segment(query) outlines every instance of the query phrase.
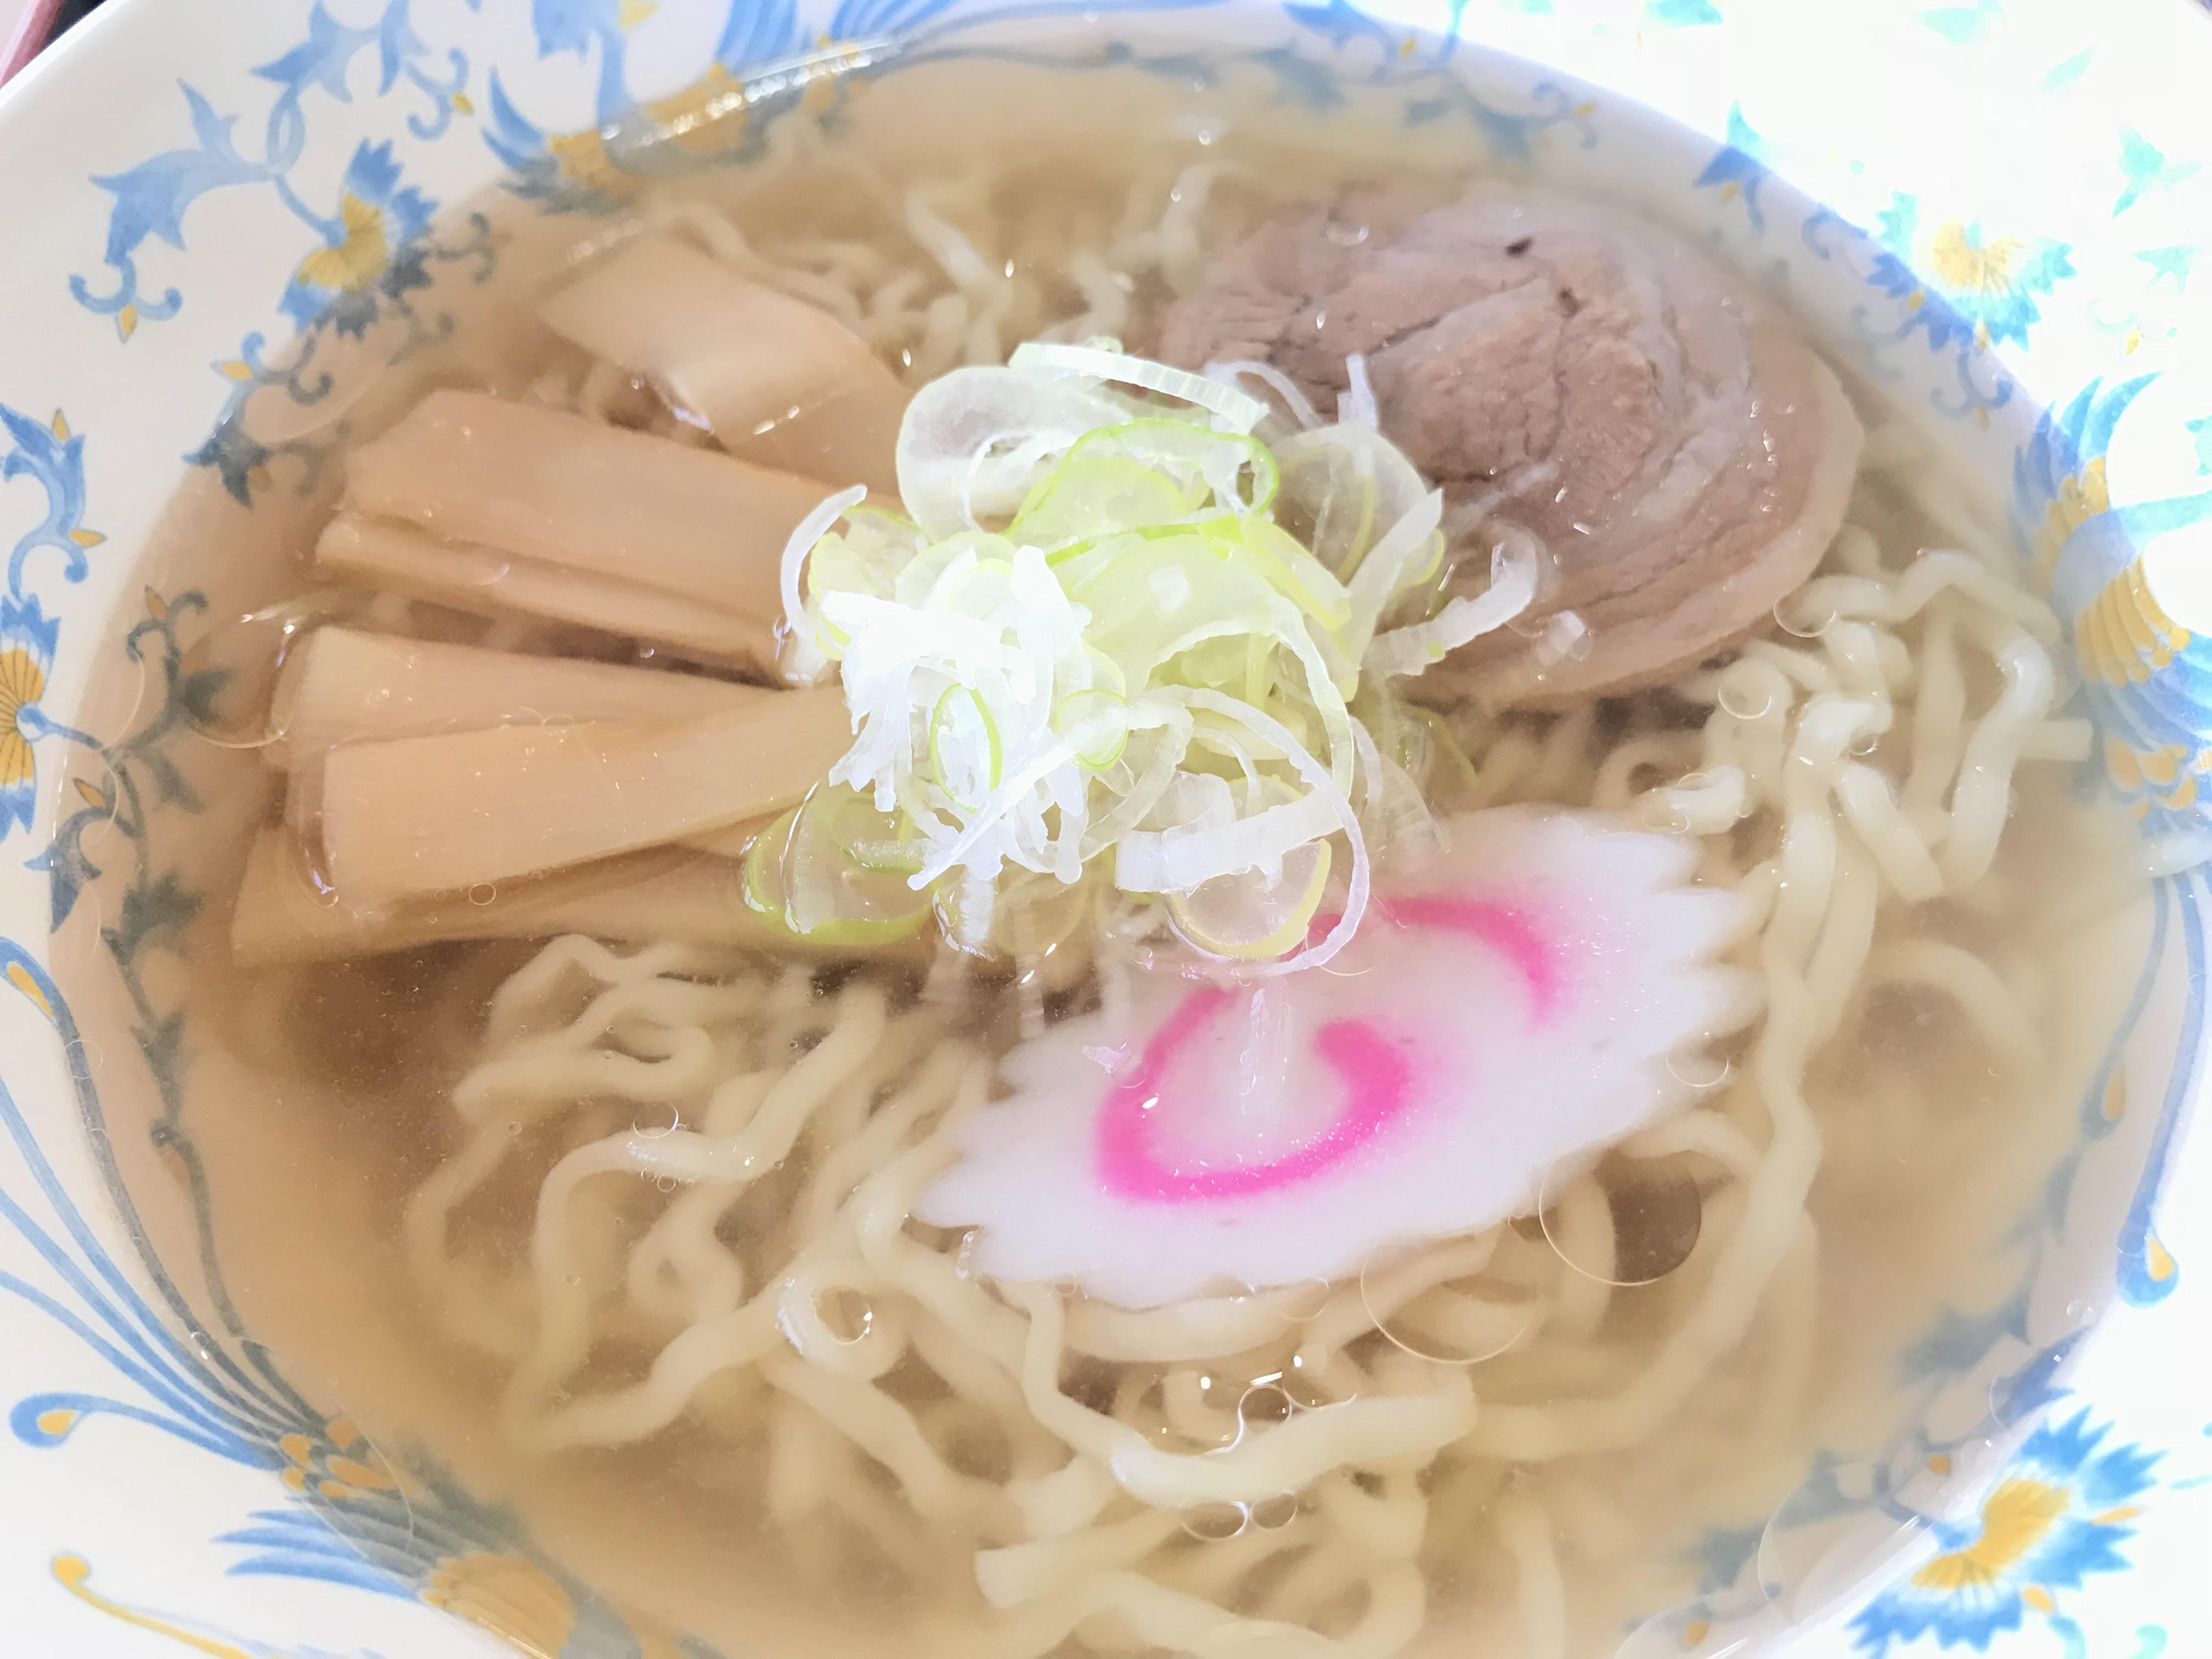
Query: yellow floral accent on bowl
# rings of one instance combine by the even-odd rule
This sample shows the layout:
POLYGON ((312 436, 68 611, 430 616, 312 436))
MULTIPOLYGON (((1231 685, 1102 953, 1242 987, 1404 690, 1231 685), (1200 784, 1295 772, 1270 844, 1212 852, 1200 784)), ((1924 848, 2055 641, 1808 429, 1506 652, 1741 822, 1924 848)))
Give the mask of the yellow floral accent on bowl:
POLYGON ((92 1591, 88 1583, 92 1568, 82 1558, 63 1553, 51 1562, 52 1574, 68 1593, 84 1604, 122 1623, 167 1638, 210 1659, 253 1659, 246 1649, 231 1643, 205 1637, 117 1602, 92 1591))
MULTIPOLYGON (((734 148, 751 116, 751 97, 744 82, 720 63, 713 63, 698 80, 663 99, 641 102, 636 111, 657 138, 702 155, 715 155, 734 148)), ((868 84, 846 73, 870 61, 865 46, 842 44, 827 33, 816 35, 814 53, 780 69, 754 90, 781 94, 797 88, 801 109, 818 118, 840 100, 860 97, 868 84)), ((600 128, 547 136, 546 152, 568 184, 595 194, 621 198, 635 192, 641 181, 624 170, 609 153, 600 128)), ((623 0, 618 21, 625 29, 652 14, 659 0, 623 0)))
POLYGON ((19 963, 11 963, 8 965, 5 976, 7 982, 29 1000, 51 1020, 53 1017, 53 1008, 46 994, 27 969, 19 963))
POLYGON ((2065 1489, 2034 1480, 2015 1478, 2001 1484, 1984 1504, 1982 1534, 1965 1548, 1936 1557, 1913 1574, 1911 1583, 1917 1586, 1948 1590, 1982 1587, 1996 1583, 2005 1571, 2026 1555, 2067 1511, 2069 1498, 2065 1489))
POLYGON ((2150 591, 2139 559, 2106 583, 2075 621, 2075 643, 2084 672, 2097 680, 2116 687, 2143 681, 2168 664, 2193 636, 2168 617, 2150 591))
POLYGON ((574 1624, 574 1605, 568 1592, 535 1564, 515 1555, 476 1553, 441 1560, 432 1571, 421 1594, 424 1602, 459 1616, 505 1639, 536 1659, 556 1659, 567 1643, 574 1624))
POLYGON ((1984 245, 1974 242, 1960 218, 1948 218, 1935 231, 1929 247, 1930 259, 1940 279, 1952 289, 1999 295, 2011 291, 2011 268, 2025 246, 2019 237, 2002 237, 1984 245))
POLYGON ((2112 750, 2118 748, 2118 769, 2115 771, 2116 780, 2124 774, 2128 788, 2147 786, 2160 789, 2171 788, 2182 775, 2183 764, 2189 759, 2189 751, 2180 744, 2166 744, 2147 750, 2138 750, 2108 741, 2108 766, 2112 761, 2112 750))
POLYGON ((345 233, 340 243, 316 250, 307 256, 298 269, 301 281, 323 289, 356 292, 368 287, 384 271, 389 261, 390 247, 382 211, 349 191, 340 198, 340 216, 345 233))
POLYGON ((34 774, 30 743, 19 728, 16 717, 21 709, 38 702, 45 693, 46 679, 43 668, 28 650, 18 647, 0 653, 0 790, 31 782, 34 774))
POLYGON ((747 98, 742 83, 718 64, 713 64, 703 76, 667 98, 643 104, 642 109, 659 137, 687 149, 707 155, 735 142, 747 117, 747 98))
POLYGON ((397 1483, 380 1459, 372 1453, 365 1462, 343 1455, 331 1456, 325 1466, 331 1477, 356 1489, 379 1491, 393 1489, 397 1483))
POLYGON ((572 134, 550 136, 546 141, 547 150, 565 179, 580 188, 603 194, 623 195, 635 188, 634 183, 615 166, 606 153, 601 133, 597 129, 586 129, 572 134))
POLYGON ((2083 521, 2110 508, 2104 460, 2101 456, 2087 461, 2080 473, 2062 479, 2038 534, 2035 551, 2037 573, 2047 583, 2064 542, 2083 521))

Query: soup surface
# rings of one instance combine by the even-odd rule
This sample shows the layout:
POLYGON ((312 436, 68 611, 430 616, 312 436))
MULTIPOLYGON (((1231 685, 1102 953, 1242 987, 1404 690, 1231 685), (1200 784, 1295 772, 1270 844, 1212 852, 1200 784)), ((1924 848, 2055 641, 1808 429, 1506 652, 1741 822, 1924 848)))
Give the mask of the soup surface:
MULTIPOLYGON (((2060 630, 1942 456, 1871 397, 1851 416, 1794 324, 1634 215, 1500 181, 1462 143, 1160 89, 979 70, 925 76, 839 128, 786 121, 757 164, 664 185, 588 220, 484 204, 501 259, 448 338, 356 385, 321 483, 254 564, 216 501, 181 502, 164 558, 236 614, 200 650, 238 677, 198 766, 252 833, 197 855, 222 888, 191 960, 186 1120, 206 1164, 220 1261, 251 1328, 397 1462, 447 1468, 650 1627, 691 1632, 732 1655, 1427 1654, 1598 1655, 1693 1587, 1711 1529, 1756 1528, 1820 1455, 1878 1454, 1915 1407, 1896 1359, 1944 1311, 1998 1305, 2019 1274, 2001 1242, 2065 1143, 2075 1096, 2113 1019, 2126 827, 2075 787, 2089 731, 2067 712, 2060 630), (1125 826, 1155 841, 909 880, 941 848, 887 811, 806 864, 820 775, 852 739, 864 658, 793 665, 831 610, 821 543, 796 629, 769 629, 792 519, 856 480, 926 518, 911 445, 933 385, 1037 340, 1140 354, 1259 400, 1266 447, 1205 484, 1242 536, 1275 465, 1286 599, 1316 549, 1321 608, 1390 556, 1387 457, 1359 496, 1308 489, 1318 433, 1376 428, 1437 501, 1394 586, 1333 680, 1374 757, 1333 787, 1350 815, 1177 890, 1127 873, 1166 837, 1323 799, 1280 738, 1198 698, 1182 782, 1125 826), (1549 883, 1592 911, 1585 1025, 1546 1024, 1551 978, 1508 898, 1549 883), (971 148, 900 112, 924 95, 990 104, 1024 142, 971 148), (721 277, 742 281, 727 337, 685 321, 721 277), (708 415, 768 386, 778 404, 752 428, 708 415), (1085 100, 1146 115, 1098 143, 1085 100), (725 448, 756 467, 728 513, 725 448), (1148 1090, 1115 1152, 1112 1101, 1148 1090), (800 816, 766 781, 802 772, 800 816), (1141 1116, 1186 1086, 1190 1117, 1141 1116)), ((966 503, 975 537, 1088 557, 1056 512, 1127 533, 1145 469, 1058 472, 1076 434, 1025 455, 975 430, 969 454, 1013 471, 1015 514, 966 503)), ((1327 772, 1325 693, 1299 665, 1334 619, 1210 659, 1195 635, 1146 665, 1182 697, 1227 684, 1327 772)), ((982 691, 929 680, 911 735, 948 827, 979 820, 1015 736, 982 691)), ((1125 746, 1069 775, 1119 794, 1165 752, 1127 684, 1087 690, 1125 746)), ((1115 369, 1127 425, 1191 413, 1115 369)), ((1173 610, 1197 566, 1159 565, 1136 605, 1173 610)), ((1078 628, 1135 627, 1099 578, 1078 628)), ((471 1615, 532 1643, 530 1618, 485 1601, 471 1615)))

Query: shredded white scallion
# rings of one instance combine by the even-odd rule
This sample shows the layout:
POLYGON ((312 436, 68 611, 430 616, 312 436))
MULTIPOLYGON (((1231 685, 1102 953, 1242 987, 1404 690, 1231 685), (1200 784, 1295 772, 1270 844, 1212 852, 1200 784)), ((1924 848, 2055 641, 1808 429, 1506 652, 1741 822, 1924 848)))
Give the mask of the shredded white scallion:
POLYGON ((936 890, 966 944, 1007 866, 1071 882, 1102 856, 1120 889, 1179 903, 1207 886, 1206 916, 1249 892, 1254 930, 1215 936, 1244 974, 1285 971, 1324 962, 1350 938, 1366 905, 1370 853, 1353 793, 1364 774, 1369 825, 1389 838, 1421 833, 1425 813, 1347 705, 1363 673, 1406 674, 1519 611, 1533 594, 1534 572, 1499 556, 1488 592, 1378 636, 1379 621, 1435 570, 1443 500, 1376 428, 1364 363, 1354 358, 1342 425, 1323 428, 1293 385, 1267 364, 1217 363, 1203 377, 1094 345, 1025 344, 1005 368, 959 368, 924 386, 908 407, 896 457, 906 519, 867 509, 857 488, 827 499, 792 536, 781 568, 794 679, 837 661, 856 736, 830 780, 865 793, 911 849, 910 886, 936 890), (1327 489, 1352 490, 1355 514, 1329 519, 1348 542, 1325 562, 1273 518, 1293 464, 1304 512, 1327 489), (1273 390, 1304 428, 1274 448, 1249 434, 1272 411, 1229 381, 1248 373, 1273 390), (1301 934, 1326 885, 1340 910, 1322 939, 1301 934), (1190 406, 1179 415, 1115 387, 1135 387, 1190 406))
POLYGON ((1340 422, 1361 426, 1378 432, 1380 428, 1379 410, 1369 376, 1364 353, 1354 353, 1348 356, 1346 363, 1349 384, 1347 392, 1340 397, 1338 418, 1340 422))
POLYGON ((1419 674, 1455 648, 1508 623, 1525 611, 1535 597, 1537 574, 1534 556, 1519 548, 1511 553, 1504 545, 1493 553, 1491 586, 1478 597, 1455 596, 1432 619, 1376 635, 1365 652, 1363 660, 1366 671, 1383 678, 1419 674))
POLYGON ((1249 434, 1269 412, 1263 403, 1236 388, 1182 369, 1098 347, 1030 341, 1018 347, 1009 362, 1011 369, 1079 377, 1140 387, 1205 409, 1222 430, 1249 434))
POLYGON ((1238 379, 1246 375, 1259 380, 1282 399, 1291 416, 1301 430, 1310 430, 1322 423, 1321 417, 1300 387, 1288 375, 1271 363, 1255 359, 1210 361, 1201 371, 1205 377, 1234 388, 1238 379))
POLYGON ((866 486, 855 485, 827 497, 802 520, 787 539, 781 563, 781 591, 789 629, 781 666, 787 679, 810 685, 821 678, 830 662, 815 640, 814 616, 801 594, 800 574, 813 550, 847 513, 866 499, 866 486))

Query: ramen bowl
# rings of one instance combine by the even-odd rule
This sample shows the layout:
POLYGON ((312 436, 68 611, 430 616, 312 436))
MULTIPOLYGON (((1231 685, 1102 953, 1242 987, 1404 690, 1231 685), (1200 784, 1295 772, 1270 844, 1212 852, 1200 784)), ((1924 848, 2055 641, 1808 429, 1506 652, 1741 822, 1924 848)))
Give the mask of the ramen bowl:
POLYGON ((2208 1644, 2201 1267, 2212 1165, 2188 1133, 2204 1064, 2212 659, 2212 337, 2204 327, 2212 158, 2191 98, 2212 65, 2212 25, 2179 0, 2102 18, 2027 0, 1828 9, 1707 0, 1085 3, 716 0, 172 4, 115 0, 0 96, 0 217, 9 226, 0 399, 0 1617, 14 1654, 494 1654, 617 1659, 723 1652, 652 1613, 535 1505, 476 1479, 466 1446, 370 1438, 376 1296, 328 1245, 358 1200, 276 1138, 245 1178, 220 1108, 191 1087, 208 1043, 185 1005, 221 933, 217 877, 252 816, 229 789, 206 641, 240 611, 238 571, 296 552, 354 388, 483 321, 501 267, 533 243, 586 238, 649 173, 763 165, 780 125, 866 129, 958 155, 1103 97, 1131 124, 1243 106, 1634 205, 1791 307, 1830 356, 1985 491, 2023 580, 2048 596, 2072 647, 2066 714, 2095 723, 2073 787, 2118 800, 2136 821, 2109 873, 2148 880, 2113 926, 2111 1002, 2063 1127, 1972 1260, 1935 1263, 1956 1296, 1895 1346, 1893 1424, 1871 1440, 1809 1452, 1797 1488, 1769 1514, 1703 1532, 1684 1584, 1620 1629, 1624 1655, 2193 1652, 2208 1644), (953 72, 1014 73, 988 108, 942 93, 953 72), (318 1321, 337 1334, 305 1354, 270 1333, 318 1321))

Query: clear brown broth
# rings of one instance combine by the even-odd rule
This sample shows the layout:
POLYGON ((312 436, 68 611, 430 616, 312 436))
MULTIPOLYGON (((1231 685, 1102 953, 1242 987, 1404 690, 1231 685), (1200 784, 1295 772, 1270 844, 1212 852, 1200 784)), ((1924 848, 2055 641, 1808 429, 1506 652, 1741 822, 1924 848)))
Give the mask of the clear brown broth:
MULTIPOLYGON (((413 1292, 395 1238, 405 1199, 459 1143, 447 1097, 472 1060, 486 999, 533 948, 520 943, 463 945, 273 972, 232 969, 206 928, 185 996, 198 1048, 184 1116, 205 1158, 222 1267, 250 1323, 314 1392, 343 1406, 394 1456, 418 1451, 517 1510, 544 1547, 623 1604, 740 1655, 968 1650, 984 1616, 963 1540, 934 1540, 932 1574, 899 1573, 828 1526, 780 1526, 763 1503, 763 1443, 684 1425, 629 1449, 527 1456, 502 1444, 495 1423, 500 1369, 437 1333, 413 1292)), ((1758 1334, 1661 1433, 1630 1450, 1581 1455, 1556 1469, 1575 1654, 1607 1653, 1629 1619, 1663 1607, 1697 1577, 1688 1550, 1706 1527, 1756 1524, 1821 1450, 1848 1455, 1880 1449, 1905 1411, 1895 1358, 1945 1307, 1984 1305, 2011 1268, 1996 1244, 2067 1141, 2075 1088, 2111 1022, 2114 930, 2126 894, 2110 879, 2122 838, 2109 812, 2081 800, 2060 768, 2025 773, 1997 867, 1979 893, 1928 908, 1917 928, 2001 964, 2049 1019, 2056 1058, 2040 1089, 2004 1072, 1942 998, 1914 988, 1876 988, 1857 1000, 1807 1079, 1826 1151, 1808 1207, 1819 1231, 1817 1352, 1805 1412, 1783 1443, 1741 1458, 1734 1423, 1757 1378, 1758 1334)), ((352 407, 350 442, 371 434, 426 383, 466 383, 515 394, 546 372, 577 368, 529 324, 522 299, 555 277, 576 249, 575 225, 533 223, 495 206, 509 243, 504 270, 447 346, 364 388, 352 407)), ((881 193, 942 169, 941 155, 885 142, 879 128, 822 157, 679 187, 724 205, 764 246, 803 234, 881 238, 881 193)), ((1064 249, 1102 242, 1133 179, 1173 171, 1200 153, 1188 141, 1074 146, 1005 168, 987 193, 1016 264, 1054 264, 1064 249)), ((1227 236, 1278 204, 1376 176, 1451 177, 1468 160, 1447 149, 1378 165, 1371 134, 1331 149, 1291 122, 1231 125, 1206 154, 1250 169, 1215 202, 1212 234, 1227 236)), ((1433 1633, 1407 1651, 1451 1651, 1474 1633, 1515 1646, 1513 1569, 1490 1533, 1487 1498, 1434 1505, 1422 1549, 1433 1633)), ((284 544, 225 566, 224 507, 186 501, 156 562, 215 586, 234 615, 301 592, 294 553, 325 507, 316 500, 289 511, 284 544)), ((464 1243, 510 1257, 524 1249, 540 1176, 562 1145, 526 1130, 515 1170, 470 1212, 464 1243)), ((1680 1188, 1621 1209, 1655 1268, 1686 1249, 1680 1188)), ((1559 1371, 1509 1352, 1478 1368, 1485 1400, 1539 1404, 1558 1394, 1559 1371)), ((1678 1313, 1668 1274, 1615 1295, 1605 1333, 1625 1345, 1678 1313)), ((1607 707, 1591 743, 1687 720, 1680 705, 1657 692, 1607 707)), ((234 815, 250 818, 261 785, 243 750, 204 754, 234 815)), ((1887 549, 1944 540, 1904 501, 1873 506, 1887 549)), ((982 991, 963 1018, 991 1043, 1012 1040, 1009 993, 982 991)), ((1111 1401, 1116 1369, 1094 1361, 1062 1376, 1077 1398, 1111 1401)), ((599 1356, 580 1389, 635 1373, 641 1354, 615 1347, 599 1356)), ((545 645, 617 659, 626 642, 565 633, 545 645)), ((1049 322, 1079 303, 1066 283, 1038 287, 1049 322)), ((205 845, 194 855, 220 895, 226 853, 205 845)), ((1480 731, 1544 736, 1552 720, 1517 718, 1480 731)), ((221 644, 248 665, 262 635, 247 630, 221 644)), ((480 624, 451 616, 434 623, 467 638, 480 624)), ((1994 685, 1973 683, 1969 706, 1985 707, 1994 685)))

